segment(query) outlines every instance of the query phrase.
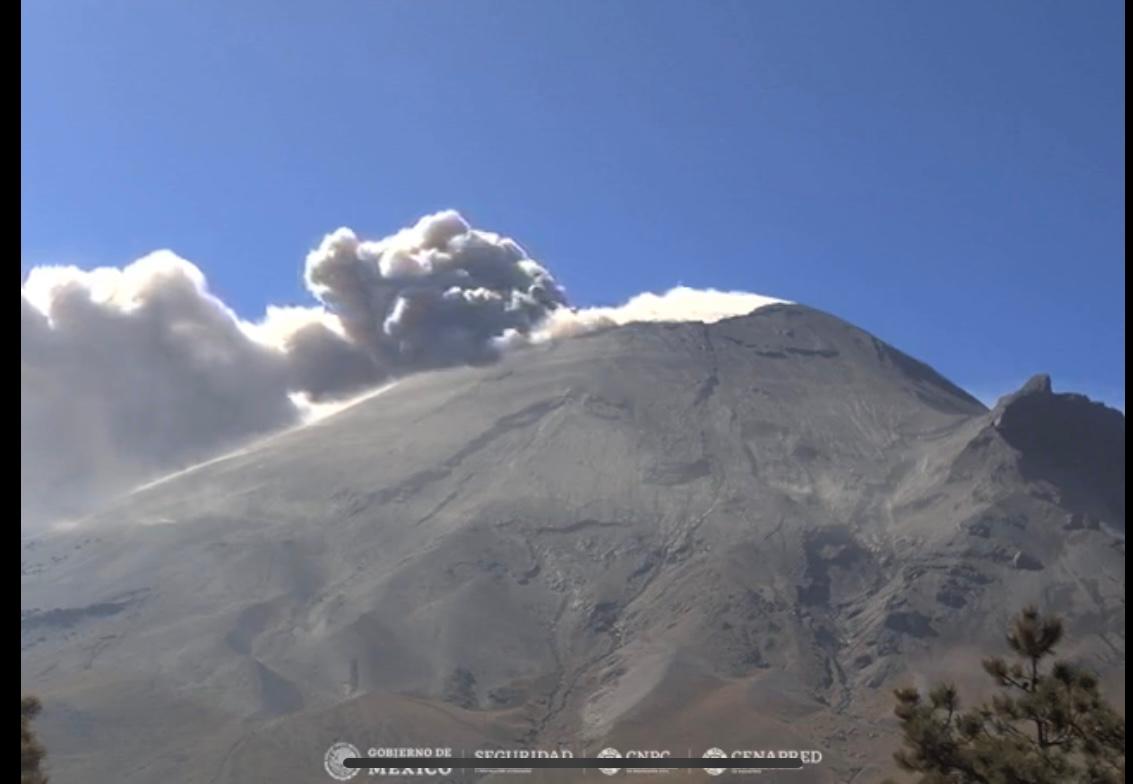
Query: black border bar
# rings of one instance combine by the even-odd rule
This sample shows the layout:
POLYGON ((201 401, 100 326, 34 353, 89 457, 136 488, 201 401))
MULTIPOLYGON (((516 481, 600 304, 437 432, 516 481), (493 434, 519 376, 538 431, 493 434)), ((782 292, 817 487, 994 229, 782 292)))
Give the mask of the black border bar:
POLYGON ((799 757, 775 758, 738 758, 672 757, 656 758, 588 757, 521 758, 412 757, 353 757, 342 760, 342 766, 351 769, 388 768, 407 769, 419 768, 486 769, 635 769, 639 770, 690 769, 800 769, 804 763, 799 757))

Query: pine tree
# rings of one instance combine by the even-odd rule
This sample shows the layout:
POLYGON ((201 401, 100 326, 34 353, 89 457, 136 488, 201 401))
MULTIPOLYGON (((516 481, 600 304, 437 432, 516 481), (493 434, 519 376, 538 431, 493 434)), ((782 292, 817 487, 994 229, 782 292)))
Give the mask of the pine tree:
POLYGON ((1062 622, 1029 606, 1013 620, 1006 640, 1017 661, 1010 663, 998 656, 983 660, 983 668, 1002 690, 993 699, 970 710, 962 710, 956 688, 950 684, 940 684, 923 696, 915 689, 896 689, 896 712, 903 734, 903 748, 893 755, 899 769, 919 775, 918 784, 1117 784, 1124 781, 1125 720, 1100 696, 1097 678, 1082 668, 1064 661, 1054 661, 1048 669, 1043 666, 1063 636, 1062 622))
POLYGON ((41 711, 41 704, 37 698, 30 696, 23 696, 21 706, 21 784, 47 784, 48 779, 41 770, 41 766, 46 753, 43 747, 36 738, 31 728, 31 721, 41 711))

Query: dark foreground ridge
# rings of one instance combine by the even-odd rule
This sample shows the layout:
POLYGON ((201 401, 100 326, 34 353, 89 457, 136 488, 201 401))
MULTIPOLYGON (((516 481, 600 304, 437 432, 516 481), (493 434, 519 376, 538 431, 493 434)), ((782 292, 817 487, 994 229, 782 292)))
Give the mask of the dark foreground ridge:
MULTIPOLYGON (((845 321, 808 308, 780 305, 717 323, 637 324, 517 352, 497 364, 416 375, 358 406, 125 497, 74 528, 23 543, 21 683, 44 701, 38 728, 52 757, 52 782, 308 782, 325 780, 323 756, 340 738, 361 748, 690 749, 816 749, 823 761, 791 774, 792 781, 864 783, 887 774, 897 739, 890 698, 895 687, 953 677, 964 694, 983 685, 979 657, 1001 649, 1004 617, 1032 601, 1067 620, 1066 657, 1100 673, 1107 693, 1125 693, 1124 415, 1037 381, 989 410, 931 369, 845 321)), ((555 781, 583 780, 587 772, 562 770, 555 781)))

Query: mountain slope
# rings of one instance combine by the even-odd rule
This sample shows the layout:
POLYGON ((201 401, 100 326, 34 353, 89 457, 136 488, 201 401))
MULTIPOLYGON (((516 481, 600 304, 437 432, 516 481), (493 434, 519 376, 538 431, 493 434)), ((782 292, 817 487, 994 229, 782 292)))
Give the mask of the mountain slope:
POLYGON ((1030 600, 1068 615, 1074 654, 1124 684, 1124 416, 1075 396, 1055 395, 1041 378, 991 411, 927 367, 846 322, 799 305, 774 305, 722 323, 631 325, 512 354, 496 365, 410 376, 377 398, 127 496, 73 530, 24 543, 22 680, 44 698, 43 731, 58 781, 323 781, 322 752, 338 738, 359 745, 567 745, 580 754, 613 745, 700 753, 709 746, 818 748, 825 761, 791 781, 872 781, 888 763, 890 687, 944 673, 972 673, 981 654, 1000 644, 1003 619, 1030 600))

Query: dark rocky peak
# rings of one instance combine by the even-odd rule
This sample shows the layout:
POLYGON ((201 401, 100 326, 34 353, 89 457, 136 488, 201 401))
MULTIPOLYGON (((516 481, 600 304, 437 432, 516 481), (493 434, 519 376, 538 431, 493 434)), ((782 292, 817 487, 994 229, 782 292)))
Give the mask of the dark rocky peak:
POLYGON ((1125 465, 1124 414, 1079 394, 1054 393, 1049 375, 1035 375, 1020 390, 1001 399, 991 413, 991 426, 1006 442, 1020 453, 1022 473, 1028 479, 1049 481, 1063 490, 1067 501, 1076 506, 1092 507, 1084 510, 1101 516, 1124 531, 1124 471, 1125 465))

